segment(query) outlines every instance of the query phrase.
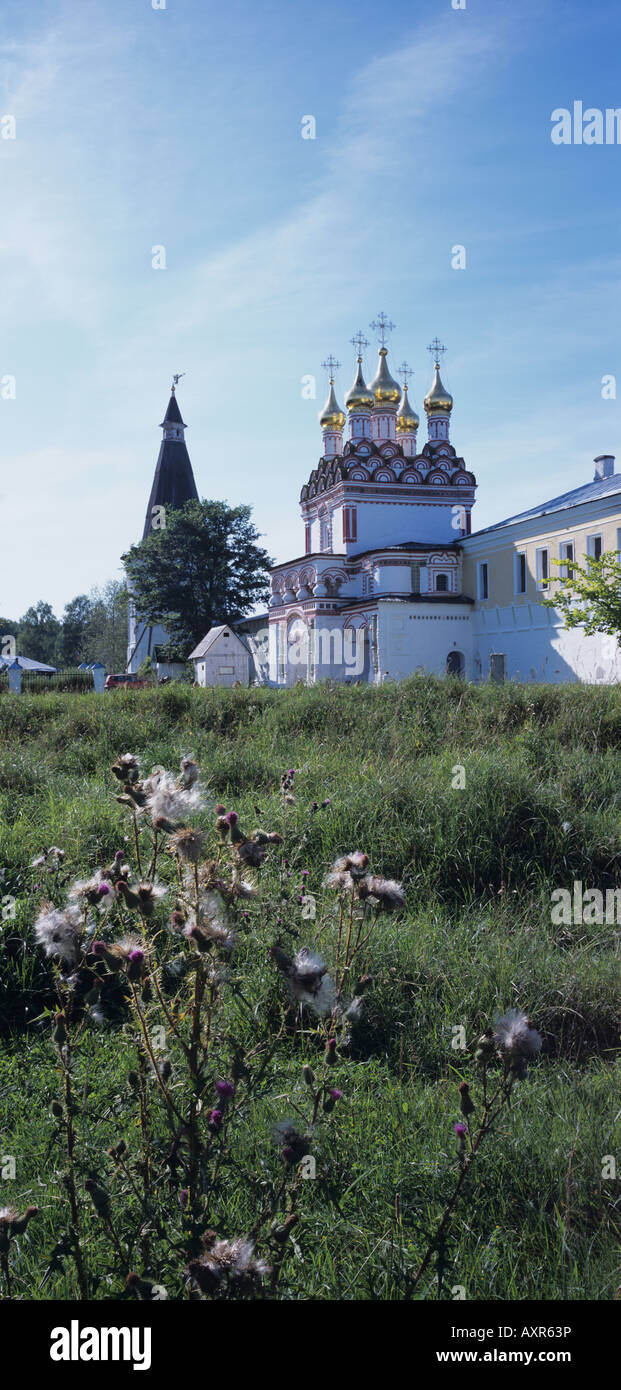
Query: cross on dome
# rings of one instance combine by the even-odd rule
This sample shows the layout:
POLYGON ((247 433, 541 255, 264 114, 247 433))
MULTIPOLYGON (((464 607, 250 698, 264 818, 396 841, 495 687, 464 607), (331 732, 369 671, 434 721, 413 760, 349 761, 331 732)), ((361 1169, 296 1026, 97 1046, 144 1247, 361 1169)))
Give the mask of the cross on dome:
POLYGON ((413 370, 409 368, 409 364, 404 360, 397 370, 402 380, 404 389, 407 392, 408 379, 414 375, 413 370))
POLYGON ((178 382, 186 373, 181 373, 173 376, 171 392, 174 396, 176 391, 176 386, 178 382))
POLYGON ((440 341, 437 335, 428 346, 427 350, 431 355, 434 361, 434 366, 439 369, 441 360, 447 350, 445 346, 440 341))
POLYGON ((333 384, 336 371, 340 368, 341 363, 338 361, 330 354, 322 364, 322 368, 327 372, 329 376, 330 384, 333 384))
POLYGON ((364 350, 369 346, 369 342, 363 334, 362 330, 359 330, 350 341, 353 346, 357 349, 358 360, 361 361, 364 350))
POLYGON ((396 326, 389 320, 387 315, 383 311, 378 313, 377 320, 371 323, 370 326, 373 331, 378 333, 382 347, 384 347, 386 335, 390 333, 396 326))

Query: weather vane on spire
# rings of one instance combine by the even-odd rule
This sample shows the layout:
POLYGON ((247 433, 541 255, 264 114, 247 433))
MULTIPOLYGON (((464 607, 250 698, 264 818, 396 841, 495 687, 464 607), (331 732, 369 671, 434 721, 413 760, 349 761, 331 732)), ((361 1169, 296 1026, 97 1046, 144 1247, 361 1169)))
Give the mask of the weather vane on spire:
POLYGON ((173 375, 172 388, 172 394, 175 395, 176 387, 178 381, 187 373, 181 373, 173 375))
POLYGON ((408 379, 414 375, 413 371, 409 368, 409 364, 404 360, 398 369, 399 374, 402 379, 404 390, 407 391, 408 379))
POLYGON ((334 383, 334 377, 336 372, 340 368, 341 364, 330 354, 322 364, 323 369, 329 374, 330 385, 334 383))
POLYGON ((396 326, 389 319, 383 311, 378 313, 377 320, 371 323, 370 326, 373 331, 378 333, 382 347, 384 347, 386 335, 392 331, 396 326))
POLYGON ((427 350, 433 357, 435 368, 439 370, 441 359, 448 349, 439 341, 437 335, 428 346, 427 350))
POLYGON ((363 334, 362 330, 359 330, 350 341, 353 346, 357 349, 357 355, 360 361, 362 360, 362 356, 365 349, 369 346, 369 342, 363 334))

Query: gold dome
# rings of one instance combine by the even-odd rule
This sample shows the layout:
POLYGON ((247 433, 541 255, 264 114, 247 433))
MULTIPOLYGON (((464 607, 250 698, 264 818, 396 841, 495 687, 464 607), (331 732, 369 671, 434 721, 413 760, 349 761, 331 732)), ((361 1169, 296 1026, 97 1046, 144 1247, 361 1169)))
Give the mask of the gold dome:
POLYGON ((434 381, 431 389, 424 400, 424 408, 428 415, 434 415, 440 413, 451 413, 453 406, 453 398, 443 385, 440 376, 438 363, 436 363, 434 381))
POLYGON ((362 357, 359 355, 357 374, 354 383, 346 395, 345 400, 345 405, 348 411, 357 410, 371 411, 374 405, 374 397, 372 392, 365 382, 362 372, 362 357))
POLYGON ((415 410, 409 403, 406 386, 404 386, 403 393, 396 420, 396 434, 414 434, 418 429, 420 422, 419 418, 415 410))
POLYGON ((370 385, 370 389, 374 396, 376 406, 387 405, 398 405, 401 395, 401 390, 399 385, 391 376, 387 366, 387 350, 383 345, 379 350, 380 362, 376 376, 370 385))
POLYGON ((331 377, 329 396, 319 417, 322 430, 337 431, 339 432, 343 430, 346 420, 345 415, 338 404, 335 397, 333 380, 331 377))

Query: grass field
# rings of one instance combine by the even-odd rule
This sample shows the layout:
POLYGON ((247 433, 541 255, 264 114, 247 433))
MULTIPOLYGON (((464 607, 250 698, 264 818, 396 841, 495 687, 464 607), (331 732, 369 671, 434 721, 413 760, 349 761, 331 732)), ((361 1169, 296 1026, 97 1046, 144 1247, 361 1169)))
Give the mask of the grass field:
MULTIPOLYGON (((284 1299, 613 1299, 619 1289, 619 1183, 609 1175, 611 1155, 619 1165, 619 932, 612 923, 552 923, 550 898, 558 888, 614 888, 621 880, 621 692, 613 688, 482 686, 424 677, 381 688, 204 691, 172 686, 136 692, 0 698, 0 896, 15 903, 0 935, 0 1105, 1 1205, 40 1210, 11 1246, 10 1273, 14 1299, 76 1298, 79 1290, 72 1260, 50 1256, 67 1230, 65 1155, 49 1105, 60 1093, 62 1069, 49 1035, 56 979, 31 930, 44 895, 62 905, 67 884, 110 862, 119 848, 132 852, 131 816, 118 802, 110 767, 119 753, 136 752, 146 773, 157 763, 176 770, 182 755, 195 755, 210 799, 238 812, 241 826, 278 832, 285 842, 266 858, 234 958, 233 982, 243 981, 243 1006, 232 989, 213 1046, 214 1075, 227 1074, 234 1045, 247 1056, 275 1039, 260 1082, 239 1109, 234 1142, 222 1144, 207 1199, 209 1223, 223 1239, 251 1232, 267 1199, 277 1212, 283 1161, 272 1140, 273 1123, 305 1108, 304 1064, 318 1066, 326 1039, 306 1011, 293 1022, 270 947, 318 946, 328 963, 333 958, 338 916, 335 896, 321 885, 333 859, 352 850, 367 852, 374 872, 403 882, 407 908, 396 915, 380 915, 360 966, 374 978, 349 1046, 341 1048, 330 1082, 344 1093, 316 1139, 316 1178, 297 1184, 295 1229, 272 1296, 284 1299), (479 1086, 472 1052, 483 1029, 508 1008, 523 1009, 544 1038, 542 1049, 471 1166, 463 1193, 422 1280, 413 1279, 456 1180, 460 1080, 479 1086), (53 844, 66 851, 62 870, 53 883, 30 862, 53 844), (298 901, 302 870, 317 918, 305 919, 298 901), (279 783, 287 768, 295 768, 295 802, 286 802, 279 783)), ((120 1012, 110 1023, 81 1022, 71 1063, 80 1227, 92 1299, 126 1298, 125 1265, 163 1284, 170 1298, 185 1298, 183 1214, 173 1180, 154 1197, 153 1235, 142 1222, 138 1180, 145 1142, 128 1080, 138 1055, 135 1025, 120 1012), (84 1191, 86 1180, 101 1181, 111 1195, 116 1245, 84 1191), (105 1152, 122 1139, 128 1146, 126 1173, 119 1174, 105 1152)), ((155 1165, 163 1163, 164 1125, 152 1076, 145 1091, 155 1165)), ((157 876, 172 883, 175 865, 164 853, 157 876)), ((213 813, 205 810, 194 822, 212 831, 213 813)), ((174 1086, 178 1058, 170 1038, 174 1086)))

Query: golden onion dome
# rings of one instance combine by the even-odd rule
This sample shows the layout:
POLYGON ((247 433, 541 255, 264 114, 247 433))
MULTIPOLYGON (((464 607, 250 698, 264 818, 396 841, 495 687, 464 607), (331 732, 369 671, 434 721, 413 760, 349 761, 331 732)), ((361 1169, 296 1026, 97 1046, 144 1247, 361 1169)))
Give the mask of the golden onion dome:
POLYGON ((406 386, 404 385, 403 394, 396 419, 396 434, 414 434, 418 429, 420 422, 419 418, 415 410, 409 403, 406 386))
POLYGON ((424 400, 424 408, 428 415, 434 415, 438 413, 450 413, 453 407, 453 398, 443 385, 440 376, 438 363, 435 364, 435 375, 433 385, 424 400))
POLYGON ((345 400, 345 405, 348 411, 357 410, 371 411, 374 405, 374 397, 372 392, 365 382, 362 371, 362 357, 359 356, 357 374, 354 383, 346 395, 345 400))
POLYGON ((376 376, 370 385, 370 389, 374 397, 376 406, 389 405, 397 405, 400 399, 401 391, 399 384, 391 377, 387 364, 387 350, 383 345, 379 350, 380 362, 376 376))
POLYGON ((331 377, 329 396, 319 417, 322 430, 342 431, 346 421, 345 415, 338 404, 335 397, 333 380, 331 377))

